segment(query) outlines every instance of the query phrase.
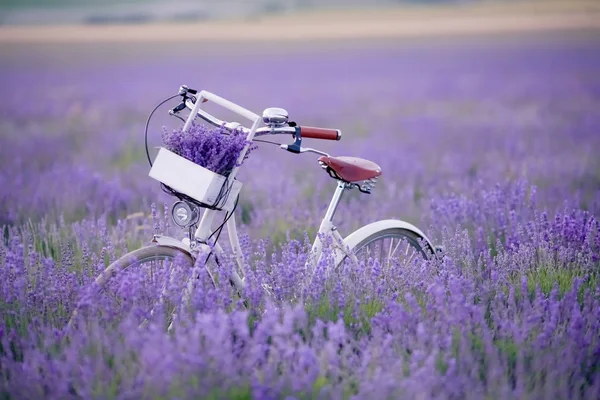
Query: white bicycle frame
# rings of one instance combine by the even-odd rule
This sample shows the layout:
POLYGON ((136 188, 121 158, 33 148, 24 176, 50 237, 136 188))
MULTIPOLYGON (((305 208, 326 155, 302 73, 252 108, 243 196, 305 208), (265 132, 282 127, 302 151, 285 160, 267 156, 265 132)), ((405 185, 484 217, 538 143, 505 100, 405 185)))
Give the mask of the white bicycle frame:
MULTIPOLYGON (((306 264, 306 268, 313 270, 323 255, 323 242, 331 239, 334 249, 334 265, 339 265, 347 256, 356 261, 356 257, 352 253, 352 249, 366 238, 379 231, 395 228, 410 231, 424 240, 433 249, 431 242, 418 228, 408 222, 392 219, 378 221, 362 227, 348 236, 344 240, 333 223, 333 218, 342 196, 343 192, 349 188, 347 183, 338 180, 337 187, 322 221, 312 247, 311 254, 306 264)), ((184 125, 183 130, 188 130, 205 101, 210 101, 235 113, 249 120, 252 124, 247 136, 248 142, 252 142, 256 132, 261 124, 262 120, 258 115, 238 105, 212 93, 203 90, 198 93, 197 99, 184 125)), ((194 234, 195 243, 200 244, 201 250, 206 253, 213 251, 218 259, 223 256, 223 249, 218 243, 214 243, 212 250, 205 244, 212 233, 211 227, 219 211, 206 208, 194 234)), ((240 289, 244 287, 244 260, 237 232, 235 213, 233 213, 226 223, 230 244, 242 276, 235 272, 230 278, 235 285, 240 289)), ((162 245, 177 248, 191 255, 193 251, 190 238, 179 240, 169 237, 156 235, 153 242, 162 245)), ((240 165, 249 148, 249 144, 242 151, 237 161, 240 165)), ((234 179, 239 169, 237 165, 230 174, 229 178, 234 179)))

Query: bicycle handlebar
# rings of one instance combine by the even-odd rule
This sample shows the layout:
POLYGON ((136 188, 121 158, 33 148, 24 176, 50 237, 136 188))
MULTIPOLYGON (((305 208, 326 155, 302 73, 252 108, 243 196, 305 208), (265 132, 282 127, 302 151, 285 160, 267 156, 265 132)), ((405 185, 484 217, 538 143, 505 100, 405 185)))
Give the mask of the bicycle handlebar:
POLYGON ((255 123, 260 117, 254 113, 240 106, 213 93, 203 90, 199 93, 198 100, 205 99, 221 106, 255 123))
MULTIPOLYGON (((223 121, 213 116, 205 111, 201 109, 197 109, 197 116, 198 116, 207 122, 217 127, 221 127, 227 124, 223 121)), ((191 99, 186 99, 185 102, 186 107, 191 110, 192 112, 196 104, 191 99)))
MULTIPOLYGON (((200 91, 200 97, 195 102, 188 98, 185 101, 185 106, 192 111, 196 110, 198 117, 216 127, 222 127, 231 132, 237 129, 247 134, 251 131, 237 122, 226 122, 221 120, 209 113, 196 106, 196 102, 212 101, 256 123, 257 115, 242 107, 225 99, 206 91, 200 91)), ((335 140, 337 141, 341 139, 341 131, 336 129, 323 128, 306 126, 299 126, 300 137, 327 140, 335 140)), ((296 134, 296 127, 290 126, 284 126, 282 127, 263 127, 256 130, 255 135, 259 136, 273 134, 296 134)))
POLYGON ((335 129, 323 128, 304 126, 300 126, 301 137, 306 138, 310 138, 328 140, 335 140, 337 141, 341 139, 341 131, 335 129))

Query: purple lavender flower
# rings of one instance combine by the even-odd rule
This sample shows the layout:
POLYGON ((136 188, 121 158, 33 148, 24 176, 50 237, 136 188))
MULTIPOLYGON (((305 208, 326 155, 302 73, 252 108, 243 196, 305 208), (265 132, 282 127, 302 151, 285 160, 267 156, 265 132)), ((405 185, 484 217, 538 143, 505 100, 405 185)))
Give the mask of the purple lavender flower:
POLYGON ((238 166, 238 160, 244 148, 249 146, 242 161, 247 159, 249 155, 256 147, 246 140, 245 134, 240 130, 235 130, 230 133, 226 128, 210 128, 200 124, 192 124, 186 132, 181 129, 169 131, 165 129, 162 134, 162 140, 165 147, 169 150, 191 161, 216 173, 226 176, 231 172, 234 167, 238 166))

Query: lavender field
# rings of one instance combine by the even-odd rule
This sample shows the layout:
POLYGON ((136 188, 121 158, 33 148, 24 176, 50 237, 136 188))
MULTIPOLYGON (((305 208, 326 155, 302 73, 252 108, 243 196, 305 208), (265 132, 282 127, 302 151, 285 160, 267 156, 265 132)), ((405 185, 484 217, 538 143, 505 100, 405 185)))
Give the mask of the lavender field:
MULTIPOLYGON (((265 44, 245 47, 205 45, 33 45, 0 47, 0 238, 0 398, 13 399, 296 399, 323 398, 346 399, 595 399, 600 397, 600 39, 596 33, 424 40, 347 44, 265 44), (236 214, 248 268, 248 309, 233 296, 227 283, 198 285, 185 323, 168 333, 153 323, 140 330, 134 322, 136 300, 144 296, 134 272, 122 278, 119 305, 88 296, 92 281, 110 262, 150 241, 154 232, 182 236, 167 212, 173 202, 149 176, 143 141, 143 127, 153 107, 183 85, 209 90, 259 113, 266 107, 283 107, 301 124, 342 129, 343 139, 335 143, 306 139, 304 144, 333 154, 363 157, 380 164, 384 174, 371 195, 348 192, 334 220, 343 235, 378 219, 400 218, 416 225, 446 250, 445 257, 404 267, 367 260, 353 271, 327 272, 324 264, 314 280, 303 269, 308 249, 336 184, 318 165, 315 154, 294 155, 262 143, 249 157, 238 176, 244 185, 236 214), (81 301, 97 312, 71 330, 65 328, 72 311, 81 301), (273 286, 275 297, 266 297, 261 284, 273 286)), ((162 126, 177 127, 178 121, 167 115, 167 104, 149 126, 151 147, 159 146, 162 126)), ((174 282, 168 293, 176 302, 183 288, 174 282)), ((194 273, 181 268, 182 277, 194 273)))

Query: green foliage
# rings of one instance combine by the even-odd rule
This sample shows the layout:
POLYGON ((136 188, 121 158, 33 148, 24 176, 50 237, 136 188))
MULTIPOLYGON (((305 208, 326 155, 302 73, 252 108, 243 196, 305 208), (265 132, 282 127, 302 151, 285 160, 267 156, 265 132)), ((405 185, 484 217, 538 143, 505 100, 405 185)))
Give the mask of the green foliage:
POLYGON ((119 153, 114 156, 110 164, 119 171, 124 171, 132 166, 139 165, 146 159, 146 155, 144 147, 140 146, 140 142, 133 142, 122 145, 120 149, 119 153))
MULTIPOLYGON (((583 270, 574 266, 573 268, 558 268, 551 266, 538 266, 528 270, 524 275, 527 279, 527 285, 528 295, 531 302, 535 297, 538 286, 544 296, 548 296, 557 285, 560 298, 573 287, 573 283, 576 278, 585 278, 578 291, 578 299, 581 303, 583 295, 586 290, 590 290, 594 291, 598 286, 598 276, 600 269, 591 272, 583 270)), ((515 289, 515 295, 518 299, 522 295, 520 281, 522 275, 515 275, 512 280, 511 284, 515 289)), ((504 291, 508 294, 508 288, 504 291)))
POLYGON ((358 337, 370 333, 371 329, 371 321, 373 317, 383 309, 383 304, 378 299, 371 299, 367 301, 361 302, 359 310, 354 310, 354 300, 350 298, 342 310, 337 303, 331 301, 328 295, 324 295, 315 302, 305 302, 305 309, 309 317, 309 322, 312 327, 317 319, 326 322, 336 322, 342 316, 346 328, 353 332, 358 337))

